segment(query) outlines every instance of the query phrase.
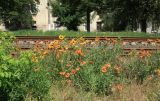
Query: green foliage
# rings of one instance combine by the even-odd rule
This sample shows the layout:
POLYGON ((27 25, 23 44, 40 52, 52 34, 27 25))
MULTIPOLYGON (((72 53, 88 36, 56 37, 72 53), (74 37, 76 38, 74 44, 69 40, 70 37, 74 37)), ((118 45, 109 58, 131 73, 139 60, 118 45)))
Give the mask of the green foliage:
POLYGON ((125 65, 124 65, 126 69, 125 72, 129 80, 130 79, 131 81, 135 81, 134 80, 138 83, 142 84, 148 77, 148 76, 153 75, 157 74, 155 72, 155 71, 160 68, 159 52, 154 52, 156 53, 152 53, 152 56, 143 58, 140 58, 138 54, 138 56, 134 54, 134 55, 132 54, 130 58, 127 59, 129 60, 127 60, 125 65))
POLYGON ((107 0, 105 4, 108 6, 106 7, 108 8, 104 9, 107 13, 102 13, 103 17, 104 15, 104 22, 106 22, 106 25, 103 26, 107 26, 108 25, 107 23, 108 19, 105 18, 108 14, 109 13, 113 14, 113 18, 114 20, 112 21, 114 24, 113 28, 115 28, 115 30, 124 30, 124 27, 127 27, 129 25, 131 26, 130 30, 134 30, 138 27, 137 24, 140 23, 142 27, 142 31, 146 32, 146 22, 151 21, 155 23, 155 24, 159 24, 160 12, 159 14, 160 8, 160 1, 158 0, 140 0, 142 1, 136 0, 117 0, 113 1, 111 0, 107 0), (121 29, 116 29, 119 28, 121 29))
POLYGON ((4 1, 5 0, 1 1, 0 6, 0 17, 3 21, 4 25, 5 23, 6 28, 10 29, 11 30, 26 29, 30 29, 32 26, 32 13, 36 13, 37 11, 36 4, 40 1, 38 0, 6 0, 4 1))
POLYGON ((120 84, 124 83, 123 74, 121 74, 115 75, 114 67, 115 67, 117 63, 119 66, 119 61, 117 61, 117 56, 118 58, 122 51, 117 47, 117 49, 111 50, 109 48, 107 49, 103 47, 99 47, 95 49, 91 49, 89 54, 86 54, 86 57, 84 61, 87 61, 87 64, 83 66, 82 70, 76 75, 72 77, 73 81, 75 85, 76 86, 86 91, 91 91, 96 93, 97 94, 104 94, 109 95, 112 91, 112 86, 115 84, 120 84), (107 64, 109 64, 111 65, 105 73, 102 72, 102 68, 107 64), (103 53, 103 57, 102 55, 103 53), (93 65, 92 63, 93 61, 93 65))
POLYGON ((48 73, 48 72, 47 68, 43 68, 42 65, 37 64, 39 63, 34 63, 32 60, 32 56, 33 52, 32 51, 28 51, 20 52, 16 49, 12 48, 14 47, 13 40, 14 38, 12 34, 10 33, 0 33, 1 37, 0 50, 0 90, 2 91, 0 94, 0 99, 7 100, 17 101, 21 101, 30 98, 41 98, 41 99, 46 97, 48 93, 51 83, 50 76, 48 73), (11 53, 13 52, 16 51, 20 53, 21 54, 17 54, 16 57, 12 56, 11 53))
POLYGON ((47 54, 42 62, 42 63, 45 68, 49 68, 49 73, 51 74, 54 81, 59 81, 63 84, 66 83, 69 85, 71 85, 77 89, 82 89, 83 91, 96 93, 98 95, 107 95, 111 94, 116 91, 118 91, 118 92, 122 90, 125 84, 129 84, 136 81, 136 83, 140 85, 144 83, 150 76, 157 79, 160 74, 160 67, 159 52, 155 52, 151 53, 147 51, 136 51, 132 53, 132 52, 127 56, 126 57, 122 56, 123 52, 120 47, 119 40, 99 41, 98 38, 93 41, 89 40, 85 40, 82 38, 75 38, 77 39, 67 40, 55 40, 48 44, 45 44, 48 46, 44 49, 46 50, 41 49, 41 48, 36 51, 41 54, 44 52, 47 53, 47 54))
POLYGON ((66 1, 67 0, 53 0, 52 2, 52 6, 53 10, 52 11, 54 16, 58 17, 57 21, 59 22, 60 26, 62 26, 62 25, 66 27, 67 27, 68 30, 72 30, 76 31, 79 29, 77 28, 80 24, 84 23, 87 23, 87 26, 89 26, 87 22, 91 23, 90 22, 90 13, 93 11, 100 11, 102 4, 103 4, 101 0, 73 0, 75 1, 70 0, 66 1), (86 21, 83 20, 85 19, 86 21))
POLYGON ((80 8, 78 8, 81 3, 81 1, 79 0, 67 0, 69 1, 63 0, 55 0, 51 3, 53 4, 51 5, 53 9, 52 8, 53 16, 59 17, 58 18, 57 20, 61 27, 62 25, 67 27, 68 30, 78 30, 77 26, 78 27, 81 24, 82 20, 81 18, 84 16, 84 12, 83 14, 79 9, 80 8))
POLYGON ((120 55, 122 51, 119 47, 119 45, 114 45, 114 49, 111 50, 112 46, 108 48, 104 47, 105 43, 97 41, 93 42, 88 41, 90 42, 84 41, 83 43, 83 39, 80 38, 68 41, 66 40, 57 42, 57 40, 52 42, 53 44, 53 50, 45 50, 50 52, 48 54, 42 63, 42 64, 46 64, 44 65, 45 69, 46 67, 50 68, 50 73, 53 77, 54 80, 59 81, 66 81, 71 80, 73 85, 77 88, 81 89, 88 92, 92 91, 98 94, 104 94, 108 95, 112 90, 113 85, 120 84, 124 83, 124 79, 126 79, 122 77, 125 76, 121 73, 116 74, 115 70, 115 66, 119 66, 121 63, 117 60, 120 55), (103 73, 102 68, 107 64, 112 66, 107 66, 107 70, 103 73), (85 46, 81 44, 86 43, 85 46), (74 44, 74 41, 76 41, 76 44, 74 44), (44 61, 47 59, 49 61, 44 61))
POLYGON ((132 32, 83 32, 69 31, 65 30, 67 31, 45 31, 47 32, 42 31, 28 30, 20 30, 18 31, 14 31, 14 35, 21 36, 21 35, 24 36, 22 35, 27 36, 56 36, 63 35, 67 37, 81 37, 94 36, 92 37, 99 36, 104 36, 113 37, 111 36, 118 37, 147 37, 145 38, 150 37, 158 37, 156 38, 160 37, 160 34, 150 34, 146 33, 132 32))

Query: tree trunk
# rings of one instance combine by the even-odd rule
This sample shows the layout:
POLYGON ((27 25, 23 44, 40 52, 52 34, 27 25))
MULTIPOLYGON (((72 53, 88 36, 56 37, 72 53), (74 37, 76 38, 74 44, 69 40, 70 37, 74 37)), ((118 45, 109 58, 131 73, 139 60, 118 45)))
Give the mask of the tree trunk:
POLYGON ((90 32, 90 11, 88 7, 87 10, 87 32, 90 32))
POLYGON ((141 24, 142 32, 145 32, 146 33, 147 24, 146 21, 148 20, 143 19, 145 20, 141 20, 141 24))

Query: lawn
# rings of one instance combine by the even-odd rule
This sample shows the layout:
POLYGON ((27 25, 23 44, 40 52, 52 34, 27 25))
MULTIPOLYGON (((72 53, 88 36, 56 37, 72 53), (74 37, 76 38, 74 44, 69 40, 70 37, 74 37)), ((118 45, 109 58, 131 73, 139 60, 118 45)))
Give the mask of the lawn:
POLYGON ((108 36, 123 37, 160 37, 160 34, 150 34, 146 33, 130 32, 89 32, 91 33, 86 32, 82 32, 66 31, 49 31, 43 32, 43 31, 27 30, 21 30, 19 31, 14 31, 14 34, 18 36, 20 35, 29 36, 57 36, 61 35, 75 37, 80 37, 85 36, 83 37, 88 36, 108 36))

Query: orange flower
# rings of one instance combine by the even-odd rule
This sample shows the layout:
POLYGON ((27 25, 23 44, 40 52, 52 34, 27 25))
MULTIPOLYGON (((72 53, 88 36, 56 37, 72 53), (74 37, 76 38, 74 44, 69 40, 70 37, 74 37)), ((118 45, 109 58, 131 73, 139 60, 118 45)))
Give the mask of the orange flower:
POLYGON ((78 71, 80 71, 81 68, 79 67, 75 69, 78 71))
POLYGON ((112 66, 108 63, 104 66, 108 68, 112 66))
POLYGON ((55 48, 58 49, 60 47, 59 42, 59 40, 55 40, 53 41, 48 44, 48 48, 51 49, 55 48))
POLYGON ((48 48, 50 49, 53 49, 54 48, 54 44, 52 42, 48 44, 48 48))
POLYGON ((66 73, 67 72, 60 72, 59 74, 64 76, 66 73))
POLYGON ((73 75, 76 74, 77 71, 74 69, 72 69, 71 72, 73 75))
POLYGON ((85 65, 87 63, 85 61, 81 61, 81 65, 85 65))
POLYGON ((106 65, 102 67, 101 71, 103 72, 101 73, 106 73, 107 71, 111 66, 109 63, 107 64, 106 65))
POLYGON ((78 42, 74 39, 73 39, 69 42, 70 45, 74 45, 78 42))
POLYGON ((102 67, 102 70, 101 68, 102 73, 106 73, 107 72, 107 68, 106 67, 102 67))
POLYGON ((152 56, 151 55, 151 53, 150 52, 145 50, 141 50, 139 53, 139 57, 143 59, 143 58, 148 57, 152 56))
POLYGON ((79 55, 84 56, 84 52, 83 54, 82 49, 79 49, 75 51, 75 54, 79 55))
POLYGON ((65 78, 69 78, 70 77, 70 73, 66 73, 65 76, 65 78))

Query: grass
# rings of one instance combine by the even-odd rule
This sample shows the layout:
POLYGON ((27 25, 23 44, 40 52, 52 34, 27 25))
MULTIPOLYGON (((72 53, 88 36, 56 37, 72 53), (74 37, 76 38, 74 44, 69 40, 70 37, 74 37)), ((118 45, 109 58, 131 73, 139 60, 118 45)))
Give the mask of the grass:
POLYGON ((13 31, 15 35, 19 36, 23 35, 24 36, 56 36, 61 35, 73 37, 80 37, 84 36, 82 37, 89 36, 87 37, 92 36, 101 36, 116 37, 160 37, 160 34, 150 34, 146 33, 132 32, 89 32, 91 33, 86 32, 82 32, 68 31, 49 31, 43 32, 45 31, 28 30, 21 30, 19 31, 13 31))
POLYGON ((159 101, 158 98, 159 100, 158 96, 155 95, 156 89, 159 89, 160 85, 158 84, 160 83, 159 80, 153 80, 155 79, 151 80, 146 80, 144 84, 142 85, 138 85, 134 82, 130 83, 132 84, 125 85, 123 90, 119 92, 113 92, 110 96, 102 95, 99 96, 92 92, 85 92, 79 89, 78 91, 74 86, 70 85, 67 85, 63 84, 57 82, 53 84, 50 90, 51 98, 52 100, 50 101, 159 101))

